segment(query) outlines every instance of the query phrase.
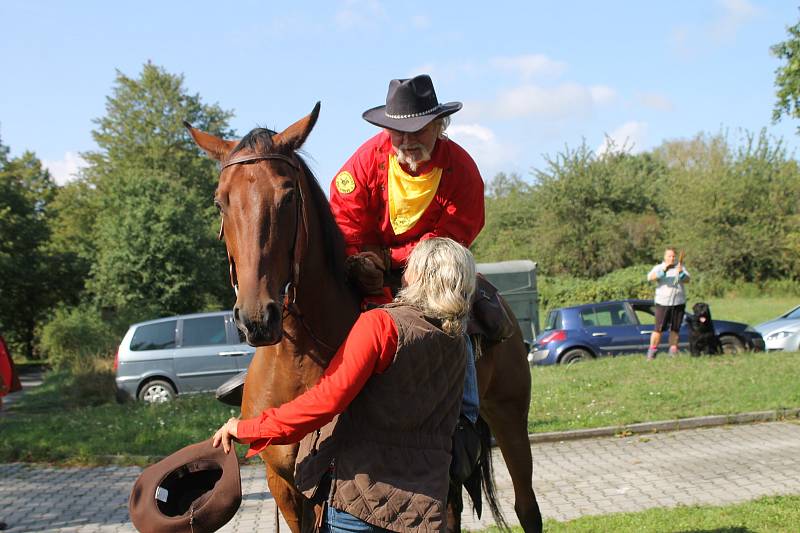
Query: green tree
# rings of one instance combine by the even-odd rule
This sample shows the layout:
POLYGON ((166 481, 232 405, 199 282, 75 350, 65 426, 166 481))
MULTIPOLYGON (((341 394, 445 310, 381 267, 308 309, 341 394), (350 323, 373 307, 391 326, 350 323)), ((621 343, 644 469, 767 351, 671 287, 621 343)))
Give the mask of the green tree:
POLYGON ((584 144, 576 149, 568 149, 547 161, 547 169, 534 171, 536 182, 532 190, 531 203, 534 215, 530 230, 533 236, 532 254, 545 274, 564 274, 595 278, 617 269, 649 262, 655 248, 662 238, 665 209, 659 200, 659 191, 665 183, 666 167, 648 153, 634 155, 621 151, 611 151, 599 156, 584 144))
POLYGON ((48 249, 50 205, 56 187, 48 172, 33 153, 27 151, 19 157, 8 159, 9 149, 0 143, 0 237, 0 294, 4 303, 0 308, 0 323, 14 350, 30 357, 34 355, 34 350, 37 324, 55 304, 62 300, 67 289, 61 276, 65 264, 61 255, 48 249))
POLYGON ((653 153, 670 168, 670 186, 664 197, 670 213, 666 235, 670 243, 687 250, 687 261, 695 270, 722 279, 761 282, 769 279, 800 278, 800 230, 798 224, 800 213, 800 170, 796 161, 788 157, 783 142, 770 139, 763 130, 759 135, 747 133, 739 146, 731 146, 725 135, 699 135, 688 141, 666 142, 653 153))
POLYGON ((229 303, 230 296, 224 247, 216 241, 218 218, 211 200, 218 176, 215 163, 202 155, 181 126, 184 119, 219 136, 233 136, 226 123, 232 114, 214 105, 203 104, 198 94, 190 95, 184 87, 182 78, 147 62, 138 78, 131 78, 118 71, 112 95, 107 98, 105 115, 95 121, 97 128, 92 132, 100 150, 83 154, 89 165, 84 171, 86 183, 83 189, 75 189, 63 198, 62 212, 73 224, 58 235, 72 241, 77 254, 92 257, 87 288, 101 307, 128 320, 164 314, 194 311, 229 303), (87 214, 94 217, 91 243, 83 242, 76 230, 87 214))
MULTIPOLYGON (((800 118, 800 22, 786 29, 790 36, 785 40, 771 47, 771 52, 783 63, 775 70, 776 102, 773 109, 773 121, 777 122, 784 116, 789 116, 795 118, 800 118)), ((800 134, 800 126, 797 130, 800 134)))
POLYGON ((478 261, 498 261, 531 258, 533 235, 530 229, 533 224, 534 214, 531 195, 531 186, 516 174, 499 173, 486 185, 485 212, 485 226, 471 248, 478 261))

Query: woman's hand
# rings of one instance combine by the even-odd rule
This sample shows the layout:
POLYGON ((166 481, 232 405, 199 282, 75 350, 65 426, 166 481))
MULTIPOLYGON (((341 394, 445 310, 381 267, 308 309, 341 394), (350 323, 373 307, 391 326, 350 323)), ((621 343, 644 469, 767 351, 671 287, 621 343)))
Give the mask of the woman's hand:
POLYGON ((222 443, 223 449, 227 455, 232 447, 231 442, 238 438, 238 418, 230 418, 213 436, 212 446, 216 448, 222 443))

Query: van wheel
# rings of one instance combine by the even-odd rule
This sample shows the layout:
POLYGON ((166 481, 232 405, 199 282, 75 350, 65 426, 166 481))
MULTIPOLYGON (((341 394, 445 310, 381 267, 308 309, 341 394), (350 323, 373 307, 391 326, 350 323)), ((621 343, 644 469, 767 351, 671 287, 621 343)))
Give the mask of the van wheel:
POLYGON ((746 348, 742 341, 739 338, 732 335, 725 335, 720 337, 720 342, 722 346, 723 353, 728 354, 737 354, 745 352, 746 348))
POLYGON ((579 362, 587 361, 593 359, 593 357, 591 353, 583 349, 572 349, 565 353, 560 360, 560 364, 569 365, 579 362))
POLYGON ((156 379, 148 382, 142 387, 138 395, 140 401, 150 404, 162 403, 171 401, 175 398, 176 393, 172 385, 168 382, 163 380, 156 379))

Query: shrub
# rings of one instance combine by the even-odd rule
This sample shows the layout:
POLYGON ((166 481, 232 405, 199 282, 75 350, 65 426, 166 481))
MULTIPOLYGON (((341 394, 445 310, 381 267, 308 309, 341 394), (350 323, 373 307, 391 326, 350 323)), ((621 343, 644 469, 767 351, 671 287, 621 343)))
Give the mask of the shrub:
POLYGON ((101 405, 114 402, 115 398, 115 387, 113 365, 113 359, 89 356, 80 360, 45 373, 42 385, 29 390, 13 408, 21 412, 49 412, 59 410, 101 405))
MULTIPOLYGON (((654 295, 655 285, 645 279, 651 266, 640 265, 618 270, 598 279, 577 278, 565 276, 538 276, 539 304, 543 317, 550 309, 607 300, 616 300, 632 298, 652 299, 654 295)), ((712 298, 731 297, 743 297, 748 298, 786 296, 800 296, 800 281, 788 279, 780 280, 772 280, 762 283, 727 280, 708 273, 692 274, 691 281, 687 288, 690 299, 694 301, 712 298)))
POLYGON ((99 312, 89 307, 79 307, 75 308, 58 308, 53 317, 42 329, 41 348, 53 366, 60 367, 80 365, 81 361, 94 358, 99 354, 108 354, 113 351, 114 345, 119 339, 109 324, 101 319, 99 312))
POLYGON ((545 313, 554 308, 608 300, 614 300, 630 298, 653 298, 653 286, 645 279, 651 267, 639 265, 615 271, 596 280, 563 276, 555 277, 540 277, 538 280, 540 307, 545 313))

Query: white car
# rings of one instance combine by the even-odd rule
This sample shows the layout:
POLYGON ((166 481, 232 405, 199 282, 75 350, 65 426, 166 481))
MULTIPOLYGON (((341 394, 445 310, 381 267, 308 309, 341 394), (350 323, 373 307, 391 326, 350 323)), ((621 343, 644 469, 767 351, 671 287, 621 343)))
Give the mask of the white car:
POLYGON ((777 318, 755 326, 755 328, 763 337, 765 341, 767 351, 778 351, 776 350, 795 352, 800 351, 800 306, 797 306, 781 316, 777 318))

